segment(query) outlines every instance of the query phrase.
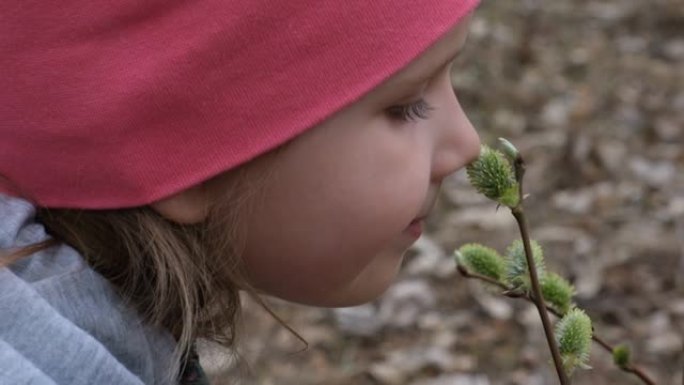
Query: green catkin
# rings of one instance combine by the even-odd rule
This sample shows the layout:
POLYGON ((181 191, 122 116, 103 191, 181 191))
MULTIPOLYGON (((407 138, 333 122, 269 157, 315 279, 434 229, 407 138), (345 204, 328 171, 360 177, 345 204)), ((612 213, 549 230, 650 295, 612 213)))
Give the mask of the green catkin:
POLYGON ((496 250, 479 244, 472 243, 464 245, 456 251, 456 261, 470 271, 482 275, 501 281, 505 271, 505 263, 503 259, 496 250))
POLYGON ((622 344, 615 347, 612 352, 614 362, 618 367, 623 368, 627 367, 629 365, 631 358, 631 353, 629 347, 626 345, 622 344))
POLYGON ((592 335, 592 324, 590 319, 583 310, 577 308, 573 308, 560 320, 556 326, 556 336, 565 371, 570 376, 576 368, 588 368, 587 363, 589 359, 592 335))
MULTIPOLYGON (((506 252, 507 259, 506 260, 506 278, 507 282, 514 286, 522 288, 526 290, 530 290, 531 284, 523 242, 520 240, 515 240, 508 248, 506 252)), ((532 251, 533 258, 537 273, 540 280, 545 276, 545 267, 543 251, 540 245, 535 241, 531 239, 530 244, 532 251)))
POLYGON ((540 279, 540 283, 542 295, 545 300, 552 305, 553 308, 563 315, 569 311, 572 305, 572 298, 575 293, 574 287, 566 280, 562 277, 555 273, 548 273, 540 279))
POLYGON ((492 149, 486 145, 482 145, 479 157, 465 168, 470 182, 476 190, 491 199, 496 201, 501 204, 510 207, 516 207, 520 201, 519 196, 518 185, 512 167, 506 158, 500 151, 492 149))
POLYGON ((499 142, 500 142, 503 153, 511 160, 515 160, 519 155, 519 152, 515 146, 509 141, 504 138, 498 138, 499 142))

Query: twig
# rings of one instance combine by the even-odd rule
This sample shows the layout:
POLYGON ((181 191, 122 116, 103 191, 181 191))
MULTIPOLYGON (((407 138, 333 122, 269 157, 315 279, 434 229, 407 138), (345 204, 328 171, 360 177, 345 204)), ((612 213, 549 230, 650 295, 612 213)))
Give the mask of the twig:
MULTIPOLYGON (((655 382, 639 367, 633 364, 628 364, 620 369, 626 372, 631 373, 639 377, 645 383, 651 385, 655 385, 655 382)), ((592 339, 596 342, 606 350, 612 353, 615 348, 603 340, 603 339, 596 335, 594 329, 592 339)))
POLYGON ((559 349, 554 334, 553 330, 542 295, 537 272, 532 253, 527 223, 523 208, 523 179, 525 172, 525 165, 521 155, 518 154, 514 162, 515 176, 518 182, 519 202, 516 207, 510 209, 517 222, 520 230, 525 252, 531 283, 533 296, 533 300, 538 310, 540 316, 547 341, 561 385, 571 384, 564 369, 559 349))
MULTIPOLYGON (((458 265, 457 268, 460 274, 467 278, 471 278, 480 280, 496 286, 502 289, 505 296, 512 298, 522 298, 532 303, 536 303, 532 296, 526 293, 515 291, 513 287, 508 285, 493 278, 468 271, 465 267, 458 265)), ((643 369, 634 364, 629 364, 619 368, 622 370, 635 375, 641 379, 645 384, 652 385, 656 385, 653 379, 648 376, 643 369)), ((595 330, 592 331, 592 340, 594 341, 607 351, 612 354, 614 347, 608 343, 596 334, 595 330)), ((562 314, 550 306, 545 305, 546 309, 557 317, 562 319, 562 314)))

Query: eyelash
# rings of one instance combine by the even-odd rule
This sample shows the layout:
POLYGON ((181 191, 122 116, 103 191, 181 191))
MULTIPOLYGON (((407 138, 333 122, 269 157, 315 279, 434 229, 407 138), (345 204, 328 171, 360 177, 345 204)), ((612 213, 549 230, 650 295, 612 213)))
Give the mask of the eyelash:
POLYGON ((405 122, 412 122, 421 119, 425 119, 429 118, 429 114, 433 107, 427 103, 425 99, 422 98, 417 101, 401 105, 390 106, 386 111, 391 118, 405 122))

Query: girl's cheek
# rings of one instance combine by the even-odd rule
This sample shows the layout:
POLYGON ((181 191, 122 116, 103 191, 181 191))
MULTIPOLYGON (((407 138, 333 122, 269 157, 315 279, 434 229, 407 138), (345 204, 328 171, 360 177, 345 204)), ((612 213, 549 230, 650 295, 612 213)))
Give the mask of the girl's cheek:
POLYGON ((383 126, 359 126, 346 124, 329 127, 330 131, 313 132, 294 143, 282 153, 273 178, 260 193, 260 203, 249 218, 247 249, 244 256, 249 274, 259 288, 275 295, 295 300, 308 292, 333 290, 347 285, 353 280, 382 253, 394 255, 398 260, 405 250, 395 245, 406 227, 424 208, 430 181, 430 151, 429 128, 407 125, 399 129, 383 126))
MULTIPOLYGON (((409 168, 395 174, 395 180, 384 179, 372 184, 373 188, 361 187, 346 190, 345 200, 328 201, 321 198, 334 194, 330 191, 320 191, 321 206, 338 207, 338 211, 319 216, 315 213, 305 213, 306 202, 299 202, 303 210, 293 210, 288 218, 278 216, 277 221, 265 212, 252 227, 249 253, 245 255, 248 269, 257 286, 274 295, 301 302, 310 291, 332 292, 349 284, 383 251, 393 253, 398 259, 404 250, 393 245, 420 208, 424 200, 426 182, 412 183, 407 181, 416 177, 409 168)), ((293 207, 299 204, 291 201, 288 206, 293 207)))

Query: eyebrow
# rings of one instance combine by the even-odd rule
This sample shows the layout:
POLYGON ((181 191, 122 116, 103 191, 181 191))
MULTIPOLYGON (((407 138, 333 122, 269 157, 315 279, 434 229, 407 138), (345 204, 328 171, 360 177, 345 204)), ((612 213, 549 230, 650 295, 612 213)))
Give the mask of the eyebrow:
POLYGON ((429 71, 422 71, 418 72, 414 71, 402 74, 401 77, 396 80, 396 86, 402 88, 413 88, 429 80, 437 71, 453 61, 461 54, 465 46, 467 39, 465 39, 459 44, 458 48, 454 54, 449 56, 446 60, 442 61, 437 67, 433 68, 429 71))

